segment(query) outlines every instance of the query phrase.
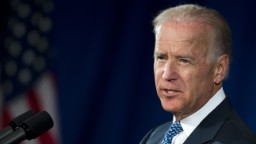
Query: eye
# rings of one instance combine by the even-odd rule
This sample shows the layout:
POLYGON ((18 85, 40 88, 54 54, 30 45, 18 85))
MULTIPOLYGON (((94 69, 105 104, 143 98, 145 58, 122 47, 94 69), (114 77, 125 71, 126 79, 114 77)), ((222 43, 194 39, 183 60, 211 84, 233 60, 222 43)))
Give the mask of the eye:
POLYGON ((180 58, 179 61, 180 63, 185 64, 189 64, 190 62, 190 60, 184 58, 180 58))
POLYGON ((160 55, 156 57, 158 58, 157 59, 161 60, 165 59, 165 56, 161 55, 160 55))
POLYGON ((155 60, 158 61, 162 61, 167 60, 167 56, 163 54, 159 54, 155 56, 155 60))

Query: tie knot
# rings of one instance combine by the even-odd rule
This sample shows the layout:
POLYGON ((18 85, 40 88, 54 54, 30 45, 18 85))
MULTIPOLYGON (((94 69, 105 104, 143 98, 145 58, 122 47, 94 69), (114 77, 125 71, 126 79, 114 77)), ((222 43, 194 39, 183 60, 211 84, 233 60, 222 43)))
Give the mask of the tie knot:
POLYGON ((169 129, 171 129, 169 130, 177 134, 181 132, 182 131, 183 131, 182 127, 179 121, 177 121, 173 123, 169 129))
POLYGON ((173 137, 177 135, 179 133, 183 131, 182 127, 179 121, 177 121, 173 123, 168 130, 166 134, 162 143, 163 144, 171 144, 172 142, 173 137))

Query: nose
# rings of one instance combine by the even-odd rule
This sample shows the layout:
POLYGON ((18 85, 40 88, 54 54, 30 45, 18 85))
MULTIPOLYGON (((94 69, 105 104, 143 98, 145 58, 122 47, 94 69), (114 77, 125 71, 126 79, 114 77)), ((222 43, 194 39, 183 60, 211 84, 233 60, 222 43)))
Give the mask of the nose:
POLYGON ((162 78, 167 81, 172 81, 177 80, 178 77, 177 68, 174 63, 168 62, 165 64, 164 70, 163 68, 162 78))

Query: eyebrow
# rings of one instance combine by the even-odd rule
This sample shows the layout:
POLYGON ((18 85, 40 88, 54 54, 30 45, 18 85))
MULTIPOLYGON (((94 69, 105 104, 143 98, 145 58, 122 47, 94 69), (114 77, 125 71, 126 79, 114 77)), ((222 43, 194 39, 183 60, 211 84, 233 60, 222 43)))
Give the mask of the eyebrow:
POLYGON ((192 62, 196 62, 196 58, 188 55, 177 55, 179 56, 175 56, 175 58, 180 59, 187 59, 191 61, 192 62))
POLYGON ((154 55, 158 55, 165 54, 165 52, 157 51, 156 52, 155 50, 154 55))
POLYGON ((165 52, 155 51, 153 55, 154 59, 156 56, 162 55, 166 55, 166 53, 165 52))
MULTIPOLYGON (((174 57, 177 59, 187 59, 193 62, 197 61, 196 58, 190 55, 178 55, 174 57)), ((166 52, 156 51, 155 51, 153 56, 154 60, 157 56, 159 56, 163 55, 164 56, 168 54, 166 52)))
POLYGON ((194 57, 187 55, 178 55, 174 57, 179 58, 185 58, 193 60, 194 58, 194 57))

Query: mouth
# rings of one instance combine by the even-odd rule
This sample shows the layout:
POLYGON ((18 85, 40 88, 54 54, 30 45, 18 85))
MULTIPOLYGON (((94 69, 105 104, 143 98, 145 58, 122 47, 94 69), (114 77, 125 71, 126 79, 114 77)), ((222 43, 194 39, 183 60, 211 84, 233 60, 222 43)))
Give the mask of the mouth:
POLYGON ((162 94, 165 96, 169 97, 173 97, 178 95, 182 92, 181 91, 173 89, 161 89, 162 94))

